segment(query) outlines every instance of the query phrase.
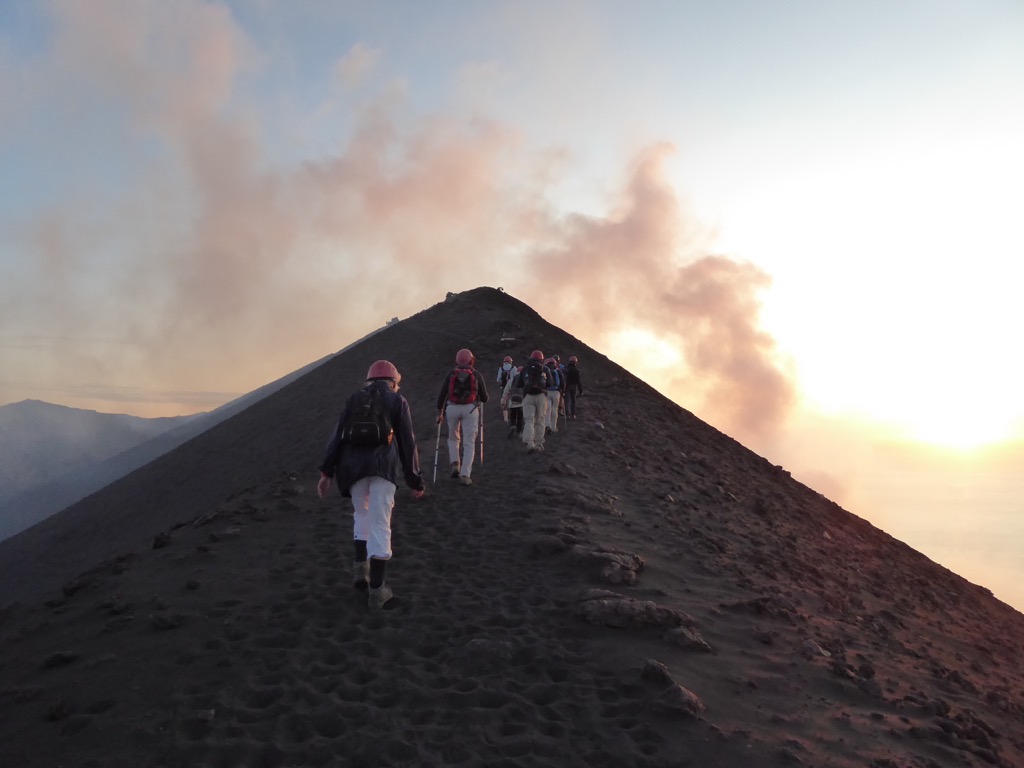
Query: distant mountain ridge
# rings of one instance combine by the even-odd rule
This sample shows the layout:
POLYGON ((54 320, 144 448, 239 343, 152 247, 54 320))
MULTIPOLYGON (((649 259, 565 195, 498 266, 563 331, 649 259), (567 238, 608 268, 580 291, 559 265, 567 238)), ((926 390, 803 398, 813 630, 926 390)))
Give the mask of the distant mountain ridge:
POLYGON ((105 460, 188 421, 195 416, 148 418, 86 410, 29 399, 0 407, 0 495, 11 495, 53 478, 105 460))
POLYGON ((36 400, 28 400, 0 407, 0 541, 9 538, 181 445, 324 362, 328 356, 209 412, 177 417, 147 418, 77 409, 36 400))
POLYGON ((146 418, 76 409, 32 399, 0 407, 0 542, 25 530, 178 447, 278 390, 399 321, 396 317, 336 352, 315 361, 211 411, 180 417, 146 418))

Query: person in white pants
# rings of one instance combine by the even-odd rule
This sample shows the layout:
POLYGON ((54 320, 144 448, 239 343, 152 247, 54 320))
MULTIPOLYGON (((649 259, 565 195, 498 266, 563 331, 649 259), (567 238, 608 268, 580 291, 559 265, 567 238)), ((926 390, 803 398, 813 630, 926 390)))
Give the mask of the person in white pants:
POLYGON ((524 389, 523 412, 524 427, 522 439, 527 448, 527 452, 532 453, 544 450, 545 426, 548 404, 548 399, 545 392, 547 377, 546 370, 543 365, 543 353, 539 350, 534 350, 516 380, 515 387, 524 389))
POLYGON ((547 370, 548 382, 545 393, 548 401, 545 422, 547 432, 552 433, 558 432, 558 423, 559 407, 561 398, 560 383, 556 369, 556 364, 552 357, 544 361, 547 370))
POLYGON ((397 485, 404 478, 415 500, 424 496, 424 487, 410 409, 407 400, 398 393, 401 376, 394 364, 386 360, 378 360, 369 367, 364 388, 348 397, 329 441, 319 468, 318 495, 323 500, 336 479, 341 495, 351 498, 353 513, 353 587, 368 591, 368 606, 373 609, 383 608, 395 595, 385 580, 386 569, 393 555, 391 543, 391 523, 397 485), (368 398, 379 405, 369 422, 361 417, 368 398))
POLYGON ((446 418, 448 429, 448 448, 451 476, 459 479, 460 483, 467 486, 472 484, 471 473, 476 454, 476 441, 480 425, 481 406, 489 399, 484 379, 474 367, 475 358, 470 350, 464 348, 457 351, 454 370, 450 371, 443 382, 437 399, 438 425, 446 418))
POLYGON ((459 404, 448 402, 445 413, 448 430, 447 444, 452 477, 458 477, 463 484, 471 484, 460 478, 470 479, 476 455, 476 443, 479 427, 479 403, 459 404))

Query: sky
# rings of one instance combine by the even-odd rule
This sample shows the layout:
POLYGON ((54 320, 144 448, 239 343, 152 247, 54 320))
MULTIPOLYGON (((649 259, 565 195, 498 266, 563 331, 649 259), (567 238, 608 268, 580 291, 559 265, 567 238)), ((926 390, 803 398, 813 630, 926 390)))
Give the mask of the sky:
POLYGON ((497 285, 663 390, 676 401, 844 506, 977 581, 1024 575, 1024 558, 1005 546, 1007 527, 1024 518, 1024 365, 1017 336, 1024 323, 1018 292, 1024 268, 1024 5, 1014 0, 803 1, 485 2, 10 0, 0 4, 0 405, 30 398, 107 412, 163 417, 209 410, 331 353, 395 317, 410 316, 454 291, 497 285))

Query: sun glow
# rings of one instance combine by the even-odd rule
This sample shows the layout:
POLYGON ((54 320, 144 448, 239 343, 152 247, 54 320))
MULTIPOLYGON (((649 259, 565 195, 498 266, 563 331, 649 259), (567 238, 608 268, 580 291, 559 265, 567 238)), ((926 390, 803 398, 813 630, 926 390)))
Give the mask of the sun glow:
POLYGON ((903 430, 910 439, 933 446, 966 451, 974 451, 1007 442, 1014 438, 1012 426, 995 414, 985 413, 983 408, 976 412, 969 409, 957 411, 950 410, 939 414, 929 414, 928 418, 905 424, 903 430))
POLYGON ((608 340, 609 357, 628 368, 641 361, 643 370, 677 369, 684 365, 682 352, 664 339, 660 338, 652 332, 641 328, 632 328, 615 332, 608 340))

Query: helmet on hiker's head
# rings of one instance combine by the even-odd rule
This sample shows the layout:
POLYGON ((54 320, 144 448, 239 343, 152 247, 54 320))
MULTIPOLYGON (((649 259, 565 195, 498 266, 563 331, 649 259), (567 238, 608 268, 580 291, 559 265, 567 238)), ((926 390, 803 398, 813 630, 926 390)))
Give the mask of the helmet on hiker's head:
POLYGON ((554 364, 554 359, 550 357, 548 357, 543 361, 545 365, 549 366, 554 364))
POLYGON ((577 356, 573 355, 574 356, 570 356, 569 361, 570 364, 574 364, 578 363, 578 359, 577 356))
POLYGON ((475 360, 473 354, 469 349, 463 348, 457 352, 455 360, 457 365, 462 366, 472 366, 475 360))
POLYGON ((504 363, 512 363, 514 359, 510 356, 505 356, 503 362, 504 363))
POLYGON ((388 379, 393 380, 396 385, 400 382, 401 376, 394 364, 386 360, 378 360, 371 365, 366 376, 366 380, 388 379))
POLYGON ((541 350, 535 350, 531 353, 530 358, 534 360, 544 360, 544 355, 541 350))

